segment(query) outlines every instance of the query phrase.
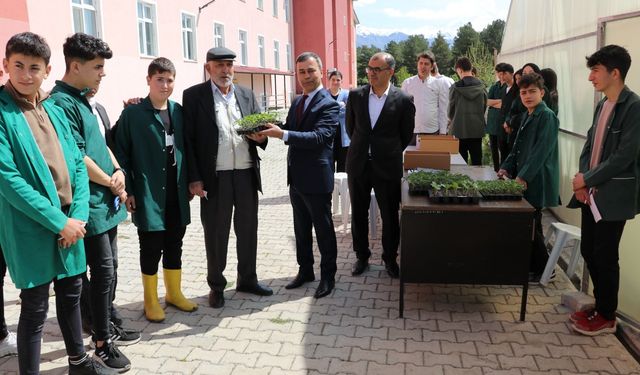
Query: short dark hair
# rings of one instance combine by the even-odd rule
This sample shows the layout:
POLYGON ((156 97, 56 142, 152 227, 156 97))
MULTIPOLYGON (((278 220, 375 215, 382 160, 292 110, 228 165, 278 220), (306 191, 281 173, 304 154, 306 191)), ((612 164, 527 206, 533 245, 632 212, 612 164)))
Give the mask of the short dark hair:
POLYGON ((545 68, 540 71, 540 75, 544 78, 545 85, 550 91, 553 91, 557 89, 557 75, 553 69, 549 68, 545 68))
POLYGON ((328 71, 328 78, 330 79, 335 76, 336 76, 341 79, 343 79, 343 75, 342 74, 339 70, 335 69, 328 71))
POLYGON ((507 63, 498 63, 496 66, 495 70, 498 72, 507 72, 512 74, 514 73, 514 69, 512 65, 507 63))
POLYGON ((536 73, 529 73, 531 74, 526 74, 522 76, 519 83, 519 87, 520 89, 527 88, 531 86, 534 86, 542 90, 545 89, 544 79, 543 78, 540 74, 536 73))
POLYGON ((5 50, 5 56, 8 60, 12 54, 22 54, 28 56, 43 58, 45 65, 49 65, 51 55, 51 51, 45 39, 39 35, 31 32, 24 32, 12 36, 7 42, 5 50))
POLYGON ((158 57, 151 62, 148 67, 148 77, 152 77, 155 74, 160 74, 166 72, 168 72, 175 76, 176 74, 176 70, 174 64, 168 59, 164 57, 158 57))
POLYGON ((63 46, 63 51, 65 59, 66 69, 68 71, 72 60, 77 59, 84 62, 92 60, 98 57, 106 59, 110 59, 113 54, 107 43, 100 39, 90 35, 82 33, 75 33, 75 34, 67 38, 63 46))
POLYGON ((457 59, 455 64, 454 69, 460 69, 465 72, 467 72, 471 71, 473 66, 472 65, 471 61, 466 57, 464 56, 457 59))
POLYGON ((385 52, 377 52, 371 57, 378 59, 378 58, 382 58, 390 69, 395 69, 396 65, 396 61, 394 57, 389 53, 385 52))
POLYGON ((306 61, 310 59, 315 59, 321 71, 322 69, 322 62, 320 56, 313 52, 302 52, 296 59, 296 63, 298 63, 306 61))
POLYGON ((430 60, 431 64, 434 64, 436 61, 435 56, 432 51, 426 51, 422 52, 417 55, 416 62, 420 60, 422 58, 430 60))
POLYGON ((629 69, 631 65, 631 59, 630 55, 626 49, 617 45, 606 45, 591 55, 586 57, 587 63, 587 67, 591 68, 594 66, 599 64, 604 66, 608 72, 618 69, 624 82, 629 69))
POLYGON ((531 67, 534 72, 539 74, 540 73, 540 69, 538 65, 530 62, 531 63, 525 63, 527 64, 523 65, 522 70, 524 70, 524 68, 528 66, 531 67))

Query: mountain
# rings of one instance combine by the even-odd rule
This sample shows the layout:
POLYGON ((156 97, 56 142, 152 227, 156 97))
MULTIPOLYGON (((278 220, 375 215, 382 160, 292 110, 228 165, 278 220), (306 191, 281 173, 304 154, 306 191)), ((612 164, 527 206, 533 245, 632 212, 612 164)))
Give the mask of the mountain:
MULTIPOLYGON (((410 35, 403 32, 397 32, 389 33, 381 32, 377 30, 368 28, 366 26, 358 25, 356 29, 356 46, 359 47, 366 45, 372 45, 381 49, 382 49, 391 41, 400 42, 408 39, 410 35)), ((453 36, 445 33, 445 38, 451 46, 453 42, 453 36)), ((435 35, 427 37, 429 44, 433 42, 435 35)))

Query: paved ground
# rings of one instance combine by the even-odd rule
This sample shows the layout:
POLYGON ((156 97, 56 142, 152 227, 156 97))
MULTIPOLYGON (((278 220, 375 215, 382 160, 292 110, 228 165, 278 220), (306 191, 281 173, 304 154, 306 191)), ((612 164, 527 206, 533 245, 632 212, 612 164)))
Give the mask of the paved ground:
MULTIPOLYGON (((185 239, 183 261, 185 294, 199 302, 199 310, 190 314, 167 308, 167 320, 161 324, 148 323, 142 316, 142 291, 138 263, 137 237, 133 225, 126 223, 120 226, 120 265, 117 303, 127 320, 125 325, 142 330, 143 338, 139 344, 122 349, 134 364, 131 373, 265 374, 493 374, 543 374, 547 375, 592 374, 640 374, 640 367, 612 335, 591 338, 573 334, 567 320, 567 310, 559 305, 561 293, 574 288, 564 276, 547 288, 533 287, 529 293, 527 322, 517 321, 521 288, 493 286, 410 285, 407 292, 405 318, 398 319, 398 281, 387 278, 380 259, 380 241, 373 241, 373 268, 363 277, 350 277, 350 266, 354 260, 349 233, 338 232, 338 270, 336 288, 331 296, 318 300, 312 298, 317 282, 299 290, 287 291, 283 287, 296 273, 292 220, 286 185, 286 147, 278 141, 271 143, 263 157, 263 177, 265 190, 260 203, 258 274, 276 293, 268 299, 236 292, 232 283, 226 291, 227 305, 218 310, 207 307, 206 263, 197 201, 192 203, 192 221, 185 239)), ((55 305, 52 297, 44 339, 41 372, 53 374, 65 373, 67 360, 55 316, 55 305)), ((18 317, 17 292, 9 285, 5 288, 7 321, 14 331, 18 317)), ((0 360, 0 373, 16 372, 16 357, 0 360)), ((232 240, 226 276, 231 281, 235 280, 235 259, 232 240)))

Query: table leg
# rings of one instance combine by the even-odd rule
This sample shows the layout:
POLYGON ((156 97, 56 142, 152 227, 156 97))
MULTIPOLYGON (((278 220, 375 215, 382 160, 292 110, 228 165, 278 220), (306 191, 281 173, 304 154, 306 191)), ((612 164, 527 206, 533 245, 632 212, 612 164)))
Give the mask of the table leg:
POLYGON ((520 321, 525 321, 526 314, 526 310, 528 294, 528 281, 526 281, 523 285, 522 299, 521 304, 520 317, 520 321))
POLYGON ((399 317, 402 318, 403 318, 404 303, 404 282, 401 275, 400 280, 400 287, 399 306, 399 317))

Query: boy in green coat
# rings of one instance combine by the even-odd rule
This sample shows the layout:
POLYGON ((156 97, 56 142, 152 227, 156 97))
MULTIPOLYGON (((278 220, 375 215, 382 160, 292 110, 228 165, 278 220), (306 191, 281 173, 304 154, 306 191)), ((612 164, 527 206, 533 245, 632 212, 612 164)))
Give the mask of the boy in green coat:
POLYGON ((85 95, 93 89, 98 89, 101 80, 105 75, 104 70, 105 60, 112 57, 112 52, 105 42, 93 36, 77 33, 66 39, 62 49, 65 56, 66 70, 62 80, 56 82, 51 94, 57 105, 63 109, 69 121, 73 135, 83 157, 90 181, 89 216, 86 228, 87 232, 85 240, 86 256, 91 278, 90 304, 92 313, 93 335, 90 344, 96 348, 94 355, 107 367, 120 371, 125 371, 130 368, 130 361, 116 346, 114 342, 117 338, 118 345, 129 345, 140 341, 139 332, 126 331, 114 326, 110 321, 113 295, 117 274, 117 225, 127 218, 127 214, 124 205, 119 203, 126 201, 125 182, 125 172, 119 166, 100 131, 100 126, 85 95))
POLYGON ((42 331, 48 308, 49 286, 53 280, 55 292, 57 316, 69 359, 69 374, 107 374, 85 352, 82 339, 79 300, 82 282, 80 277, 86 269, 83 241, 86 231, 84 227, 89 215, 89 192, 87 172, 64 114, 40 87, 50 71, 49 61, 51 53, 46 41, 36 34, 25 32, 14 36, 8 41, 3 66, 10 79, 0 92, 0 242, 13 282, 21 291, 21 311, 18 326, 18 356, 20 374, 36 374, 39 370, 42 331))
POLYGON ((543 79, 538 73, 524 74, 519 83, 520 96, 523 104, 527 110, 521 126, 516 137, 513 148, 498 172, 499 177, 512 177, 525 188, 524 197, 535 209, 535 225, 534 238, 530 268, 530 281, 535 282, 539 281, 548 260, 548 254, 544 241, 541 220, 542 216, 541 210, 546 207, 553 207, 559 205, 559 172, 558 141, 559 121, 551 109, 544 103, 543 98, 545 92, 543 79))
POLYGON ((168 99, 173 91, 176 70, 172 62, 162 56, 152 61, 148 68, 147 82, 149 86, 149 95, 138 104, 128 106, 122 113, 117 123, 116 140, 116 155, 122 166, 128 171, 126 183, 128 197, 126 203, 127 208, 132 214, 133 222, 137 226, 140 246, 140 262, 144 291, 144 315, 150 322, 162 322, 166 315, 158 302, 157 289, 158 262, 162 256, 166 293, 165 302, 183 311, 191 312, 197 310, 197 304, 186 299, 181 291, 181 264, 182 242, 187 226, 190 222, 189 198, 186 164, 184 154, 182 106, 168 99))

